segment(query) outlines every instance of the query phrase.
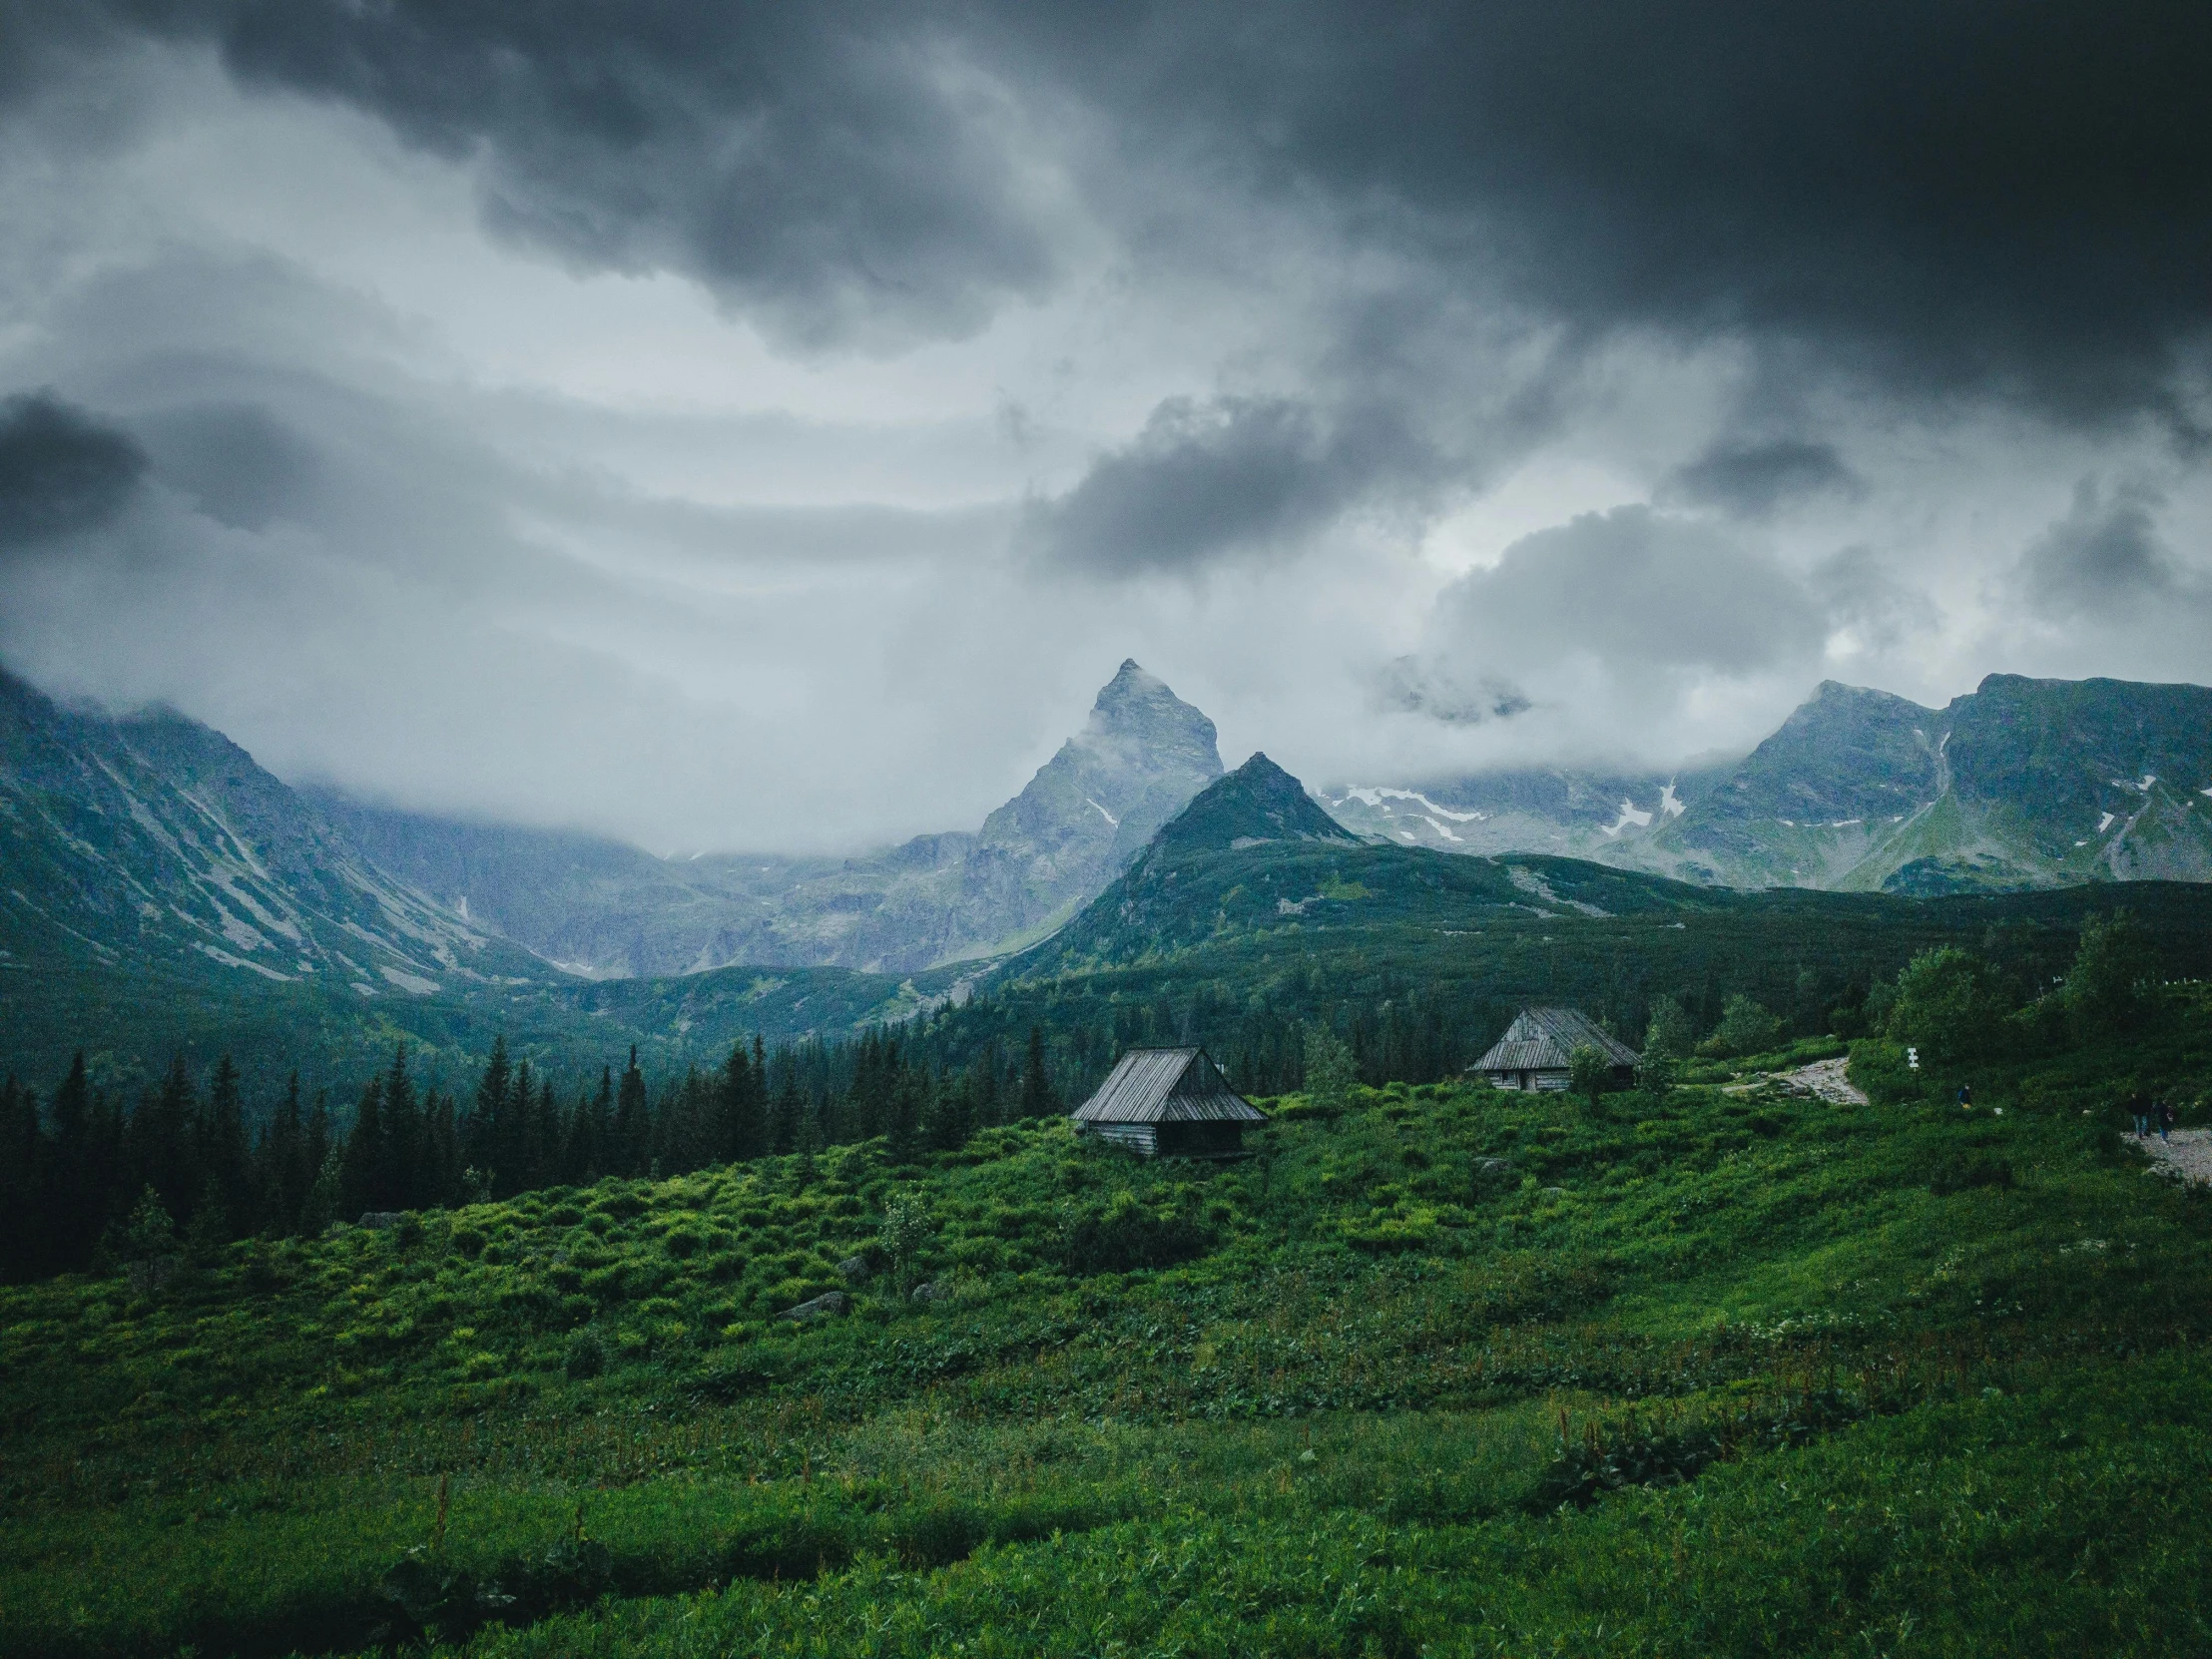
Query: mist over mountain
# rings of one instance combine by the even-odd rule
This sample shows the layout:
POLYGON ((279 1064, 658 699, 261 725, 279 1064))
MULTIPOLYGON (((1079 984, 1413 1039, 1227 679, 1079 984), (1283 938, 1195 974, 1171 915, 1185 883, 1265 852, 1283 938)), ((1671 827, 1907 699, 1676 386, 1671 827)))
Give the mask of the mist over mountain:
POLYGON ((276 982, 326 981, 369 995, 424 992, 532 973, 536 965, 488 929, 475 927, 366 858, 338 828, 218 732, 160 708, 119 719, 63 708, 18 678, 0 670, 0 864, 7 872, 0 903, 8 956, 21 959, 59 950, 107 963, 199 960, 276 982))
POLYGON ((497 928, 553 963, 594 977, 689 973, 736 963, 830 965, 903 973, 1017 946, 1053 927, 1101 890, 1165 822, 1222 772, 1214 724, 1130 659, 1100 691, 1087 720, 1014 798, 990 814, 978 830, 925 834, 879 852, 843 859, 729 852, 665 859, 617 841, 570 832, 468 823, 370 806, 325 790, 312 797, 369 858, 460 913, 497 928))

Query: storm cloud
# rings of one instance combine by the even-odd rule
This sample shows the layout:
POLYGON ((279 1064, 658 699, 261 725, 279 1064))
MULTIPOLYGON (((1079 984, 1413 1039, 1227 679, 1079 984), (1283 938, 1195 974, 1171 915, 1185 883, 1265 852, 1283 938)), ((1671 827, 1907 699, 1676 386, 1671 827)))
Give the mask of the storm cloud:
POLYGON ((1860 495, 1866 487, 1831 445, 1788 438, 1754 443, 1733 442, 1713 447, 1673 472, 1659 487, 1660 501, 1718 508, 1742 517, 1763 518, 1807 497, 1860 495))
POLYGON ((148 468, 146 454, 129 436, 46 390, 0 399, 0 552, 27 548, 101 526, 120 513, 148 468))

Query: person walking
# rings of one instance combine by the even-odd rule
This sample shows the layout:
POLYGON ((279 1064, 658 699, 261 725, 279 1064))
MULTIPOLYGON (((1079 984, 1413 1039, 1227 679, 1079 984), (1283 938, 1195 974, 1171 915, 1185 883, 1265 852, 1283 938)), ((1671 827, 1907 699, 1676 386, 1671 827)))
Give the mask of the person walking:
POLYGON ((2168 1142, 2175 1122, 2175 1113, 2170 1101, 2161 1099, 2153 1103, 2153 1113, 2158 1133, 2162 1142, 2168 1142))
POLYGON ((2132 1117, 2134 1126, 2133 1132, 2138 1140, 2147 1138, 2150 1128, 2151 1105, 2148 1096, 2138 1087, 2130 1095, 2127 1102, 2127 1109, 2132 1117))

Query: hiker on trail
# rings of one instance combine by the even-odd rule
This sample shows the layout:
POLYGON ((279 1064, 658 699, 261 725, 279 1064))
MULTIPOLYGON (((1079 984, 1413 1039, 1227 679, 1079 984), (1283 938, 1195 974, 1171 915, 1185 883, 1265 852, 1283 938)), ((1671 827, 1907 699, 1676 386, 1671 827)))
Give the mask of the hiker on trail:
POLYGON ((2153 1112, 2158 1134, 2162 1142, 2167 1142, 2175 1122, 2174 1109, 2169 1101, 2162 1099, 2154 1103, 2153 1112))
POLYGON ((2138 1088, 2130 1096, 2127 1102, 2127 1109, 2133 1118, 2134 1128, 2133 1132, 2137 1139, 2147 1138, 2150 1128, 2152 1105, 2147 1095, 2138 1088))
POLYGON ((1962 1083, 1957 1090, 1956 1101, 1961 1110, 1972 1110, 1972 1101, 1970 1084, 1962 1083))

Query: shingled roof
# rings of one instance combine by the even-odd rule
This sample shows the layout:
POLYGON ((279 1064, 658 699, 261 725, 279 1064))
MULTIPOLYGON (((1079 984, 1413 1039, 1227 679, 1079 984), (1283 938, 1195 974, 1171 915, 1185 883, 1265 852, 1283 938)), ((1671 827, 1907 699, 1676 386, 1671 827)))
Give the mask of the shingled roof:
POLYGON ((1575 1009, 1559 1007, 1533 1007, 1522 1010, 1496 1044, 1470 1069, 1484 1072, 1567 1071, 1574 1049, 1584 1046, 1595 1048, 1615 1066, 1636 1066, 1641 1056, 1575 1009))
POLYGON ((1261 1123, 1267 1116, 1234 1092, 1202 1048, 1187 1048, 1127 1050, 1097 1091, 1071 1115, 1079 1122, 1149 1124, 1168 1122, 1218 1122, 1261 1123))

